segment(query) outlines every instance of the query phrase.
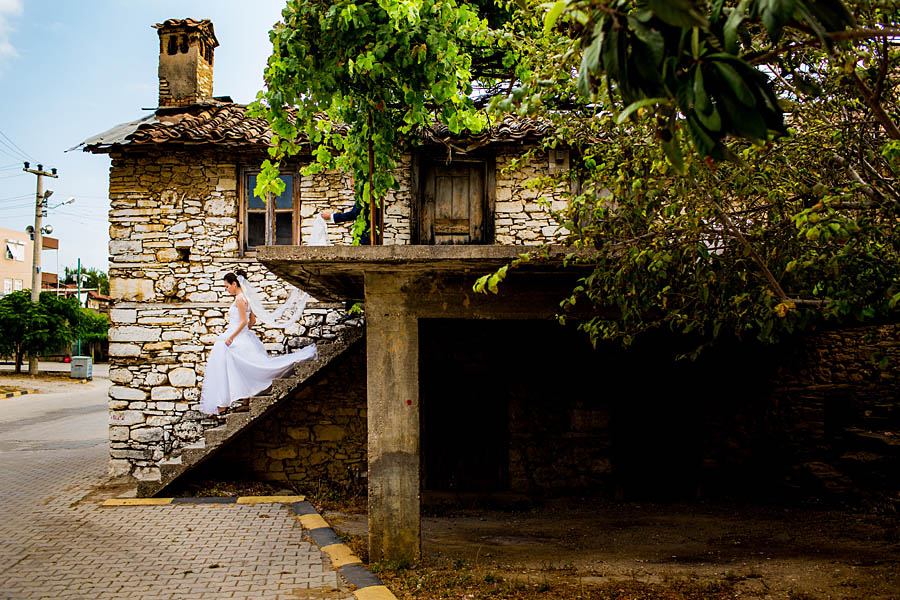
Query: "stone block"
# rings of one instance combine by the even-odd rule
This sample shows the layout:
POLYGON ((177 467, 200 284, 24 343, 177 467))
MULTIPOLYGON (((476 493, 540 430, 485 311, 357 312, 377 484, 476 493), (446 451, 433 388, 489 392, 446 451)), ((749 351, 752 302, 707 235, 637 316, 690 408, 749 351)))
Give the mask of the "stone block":
POLYGON ((109 355, 113 357, 133 357, 140 356, 141 352, 141 347, 135 344, 109 343, 109 355))
POLYGON ((109 251, 110 255, 135 254, 140 254, 142 251, 142 243, 139 241, 124 240, 112 239, 109 243, 109 251))
POLYGON ((129 427, 121 426, 111 426, 109 429, 109 441, 119 441, 121 442, 128 441, 129 437, 130 431, 129 427))
POLYGON ((173 411, 175 406, 175 402, 155 402, 155 409, 161 411, 173 411))
POLYGON ((218 299, 218 293, 211 291, 206 292, 194 292, 188 295, 188 300, 191 302, 216 302, 218 299))
POLYGON ((156 257, 159 262, 163 263, 172 262, 178 260, 179 255, 178 251, 174 248, 166 248, 156 252, 156 257))
POLYGON ((114 478, 130 474, 132 466, 131 461, 123 459, 111 459, 108 464, 108 473, 109 477, 114 478))
MULTIPOLYGON (((176 388, 168 386, 156 386, 151 391, 151 400, 157 401, 160 400, 174 400, 183 398, 180 390, 176 388)), ((158 407, 159 410, 165 410, 158 407)), ((174 405, 169 410, 173 409, 174 405)))
POLYGON ((109 400, 108 403, 108 410, 123 410, 128 408, 130 404, 129 401, 123 400, 109 400))
POLYGON ((498 201, 496 204, 496 213, 517 213, 522 212, 523 208, 523 203, 519 201, 502 202, 498 201))
POLYGON ((153 280, 145 278, 138 278, 112 277, 110 280, 110 296, 116 300, 141 302, 154 299, 154 285, 153 280))
POLYGON ((131 430, 131 439, 135 440, 135 441, 144 443, 162 441, 163 439, 163 429, 160 427, 146 427, 144 428, 138 428, 131 430))
POLYGON ((196 383, 196 374, 193 369, 185 368, 176 368, 168 373, 169 384, 175 387, 193 387, 196 383))
POLYGON ((152 372, 147 375, 145 382, 149 386, 157 386, 166 381, 167 379, 166 375, 161 373, 156 372, 152 372))
POLYGON ((162 333, 162 339, 167 341, 178 340, 182 340, 189 339, 192 337, 190 333, 183 331, 166 331, 162 333))
POLYGON ((288 427, 286 430, 287 435, 292 439, 299 440, 310 440, 310 433, 309 428, 305 427, 288 427))
POLYGON ((137 312, 135 309, 111 309, 110 314, 110 319, 113 324, 127 324, 136 322, 137 312))
POLYGON ((109 388, 109 396, 114 399, 118 400, 135 401, 140 401, 146 399, 146 392, 142 390, 124 386, 114 385, 109 388))
POLYGON ((112 411, 109 415, 109 426, 130 426, 143 423, 145 419, 144 413, 140 411, 128 410, 122 411, 112 411))
POLYGON ((317 441, 341 441, 346 435, 345 430, 341 427, 334 425, 315 425, 313 429, 314 436, 317 441))
POLYGON ((157 342, 147 343, 143 345, 143 352, 152 352, 157 351, 166 350, 172 347, 172 342, 164 341, 157 342))
POLYGON ((114 368, 109 370, 109 378, 113 383, 122 384, 130 383, 133 379, 133 373, 129 369, 123 368, 114 368))
POLYGON ((172 417, 155 415, 157 416, 147 417, 147 427, 164 427, 178 422, 178 417, 172 417))
POLYGON ((271 448, 266 451, 267 456, 273 459, 279 460, 296 458, 297 454, 297 449, 293 446, 284 446, 277 448, 271 448))
POLYGON ((196 353, 204 351, 204 347, 197 345, 174 345, 172 349, 174 353, 196 353))

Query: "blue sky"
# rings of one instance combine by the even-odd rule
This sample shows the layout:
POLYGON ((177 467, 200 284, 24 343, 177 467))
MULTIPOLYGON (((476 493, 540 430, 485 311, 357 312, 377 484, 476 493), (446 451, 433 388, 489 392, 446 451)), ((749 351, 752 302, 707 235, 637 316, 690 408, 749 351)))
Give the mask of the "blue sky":
MULTIPOLYGON (((74 195, 76 203, 52 210, 44 221, 54 227, 53 237, 60 238, 59 267, 73 266, 80 257, 84 266, 108 270, 108 156, 65 151, 91 136, 143 115, 157 104, 158 36, 152 25, 170 18, 212 19, 220 45, 215 52, 214 95, 230 95, 236 102, 250 102, 262 86, 262 72, 269 54, 268 30, 278 19, 285 0, 144 0, 0 0, 0 227, 22 230, 33 221, 36 177, 22 172, 22 160, 58 169, 59 179, 45 179, 45 187, 55 191, 48 203, 51 207, 74 195)), ((44 271, 56 271, 56 252, 44 252, 44 271)))

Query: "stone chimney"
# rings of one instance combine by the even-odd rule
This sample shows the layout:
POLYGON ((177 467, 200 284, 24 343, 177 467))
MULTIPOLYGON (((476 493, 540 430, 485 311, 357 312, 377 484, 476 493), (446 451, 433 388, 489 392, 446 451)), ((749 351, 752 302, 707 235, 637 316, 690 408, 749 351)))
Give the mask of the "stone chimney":
POLYGON ((158 74, 159 80, 159 107, 174 107, 190 105, 212 97, 213 89, 213 60, 214 48, 219 45, 214 33, 213 25, 210 20, 178 19, 171 19, 153 26, 158 31, 160 48, 158 74))

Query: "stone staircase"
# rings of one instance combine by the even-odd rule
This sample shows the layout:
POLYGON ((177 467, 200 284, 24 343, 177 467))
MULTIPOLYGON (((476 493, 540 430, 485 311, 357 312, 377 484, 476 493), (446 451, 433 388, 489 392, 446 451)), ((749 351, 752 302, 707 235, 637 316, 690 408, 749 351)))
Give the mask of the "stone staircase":
POLYGON ((249 411, 225 413, 223 425, 204 430, 204 437, 180 449, 180 455, 170 455, 159 462, 160 476, 159 480, 143 480, 138 483, 137 497, 150 497, 161 494, 171 483, 209 458, 247 427, 266 414, 281 400, 322 370, 353 345, 362 339, 364 334, 364 327, 353 327, 343 330, 336 338, 318 343, 318 360, 298 363, 293 370, 283 377, 275 380, 270 387, 261 394, 249 399, 249 411))

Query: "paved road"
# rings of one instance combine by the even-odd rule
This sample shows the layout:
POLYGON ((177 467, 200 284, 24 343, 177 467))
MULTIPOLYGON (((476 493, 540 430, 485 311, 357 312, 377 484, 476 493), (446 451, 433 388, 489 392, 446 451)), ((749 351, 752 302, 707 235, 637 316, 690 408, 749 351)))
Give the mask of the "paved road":
POLYGON ((0 399, 0 541, 0 599, 61 598, 314 598, 321 600, 353 598, 319 549, 309 542, 299 524, 282 505, 191 505, 102 508, 101 501, 121 493, 124 489, 105 485, 107 453, 106 379, 97 377, 91 383, 65 386, 65 391, 0 399))

